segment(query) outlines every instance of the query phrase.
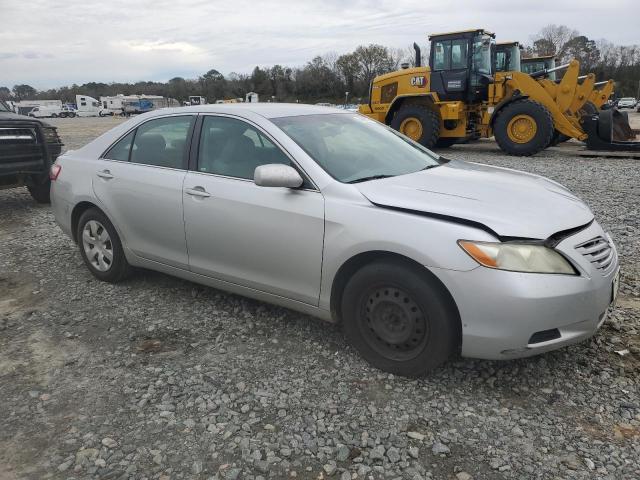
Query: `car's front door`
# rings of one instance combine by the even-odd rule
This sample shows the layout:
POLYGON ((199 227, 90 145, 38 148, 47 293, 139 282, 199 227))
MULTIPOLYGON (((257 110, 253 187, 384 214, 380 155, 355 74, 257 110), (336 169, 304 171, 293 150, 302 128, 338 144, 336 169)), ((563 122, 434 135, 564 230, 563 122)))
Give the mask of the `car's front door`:
POLYGON ((258 165, 277 163, 293 164, 289 157, 260 129, 240 119, 221 116, 204 116, 200 130, 197 167, 186 175, 184 186, 184 215, 190 268, 194 272, 313 305, 318 305, 322 262, 324 227, 324 199, 320 192, 307 183, 298 189, 259 187, 253 181, 253 172, 258 165))
POLYGON ((184 229, 182 198, 182 190, 186 172, 188 146, 195 118, 192 114, 158 118, 147 121, 121 139, 97 161, 93 179, 94 192, 121 233, 126 247, 141 257, 188 270, 188 262, 184 229))

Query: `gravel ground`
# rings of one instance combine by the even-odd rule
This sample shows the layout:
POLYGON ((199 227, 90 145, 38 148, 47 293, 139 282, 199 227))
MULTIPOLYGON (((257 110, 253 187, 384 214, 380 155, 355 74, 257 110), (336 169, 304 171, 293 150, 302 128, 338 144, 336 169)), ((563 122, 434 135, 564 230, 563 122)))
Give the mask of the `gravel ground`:
MULTIPOLYGON (((24 189, 0 191, 0 464, 0 479, 210 479, 325 478, 454 479, 640 479, 640 160, 586 159, 574 155, 577 144, 550 149, 532 159, 503 157, 491 141, 449 149, 446 155, 543 174, 564 184, 588 202, 603 225, 613 233, 622 261, 621 294, 617 308, 593 340, 531 359, 503 362, 455 359, 422 381, 395 377, 371 368, 345 343, 339 328, 296 313, 152 272, 141 271, 121 285, 99 283, 90 275, 71 241, 56 226, 49 207, 35 205, 24 189), (614 352, 629 349, 625 356, 614 352)), ((56 121, 68 148, 75 148, 117 123, 118 119, 62 119, 56 121)))

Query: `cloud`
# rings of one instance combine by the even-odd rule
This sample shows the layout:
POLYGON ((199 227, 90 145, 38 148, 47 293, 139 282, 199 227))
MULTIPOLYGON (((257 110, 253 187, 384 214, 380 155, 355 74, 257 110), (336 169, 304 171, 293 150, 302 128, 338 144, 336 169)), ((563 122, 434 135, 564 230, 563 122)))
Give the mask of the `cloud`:
MULTIPOLYGON (((231 72, 249 73, 256 65, 301 65, 316 55, 331 52, 345 53, 361 44, 378 43, 393 47, 407 47, 414 41, 426 46, 428 33, 478 27, 484 27, 497 33, 499 39, 529 40, 531 35, 550 23, 565 24, 592 38, 598 39, 603 37, 620 44, 637 43, 637 15, 611 15, 611 5, 600 0, 581 0, 577 16, 575 0, 540 0, 516 5, 506 0, 454 0, 450 2, 427 0, 265 0, 259 2, 244 0, 225 1, 219 0, 132 0, 67 0, 53 3, 49 0, 12 1, 0 0, 4 23, 0 33, 0 86, 26 82, 40 89, 90 81, 166 80, 177 75, 193 78, 213 68, 227 74, 231 72)), ((616 11, 637 12, 637 0, 616 0, 616 11)))

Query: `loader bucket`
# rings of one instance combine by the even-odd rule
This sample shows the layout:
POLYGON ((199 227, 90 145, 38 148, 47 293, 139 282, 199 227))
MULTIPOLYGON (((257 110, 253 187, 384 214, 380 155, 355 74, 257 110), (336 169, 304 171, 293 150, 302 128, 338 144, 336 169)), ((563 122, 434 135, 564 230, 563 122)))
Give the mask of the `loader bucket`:
POLYGON ((635 141, 636 135, 640 132, 632 129, 629 123, 627 114, 621 112, 614 108, 605 110, 601 110, 598 114, 586 115, 582 118, 582 125, 585 132, 588 136, 586 141, 588 149, 593 150, 625 151, 636 152, 640 152, 640 141, 635 141))

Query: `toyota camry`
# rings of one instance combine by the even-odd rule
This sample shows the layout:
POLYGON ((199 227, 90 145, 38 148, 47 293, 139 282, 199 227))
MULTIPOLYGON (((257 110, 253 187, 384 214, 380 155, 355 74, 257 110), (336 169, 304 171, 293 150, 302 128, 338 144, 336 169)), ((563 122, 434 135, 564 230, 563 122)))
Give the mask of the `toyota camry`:
POLYGON ((352 112, 317 106, 251 103, 161 109, 130 119, 83 147, 60 157, 51 169, 53 207, 58 224, 76 242, 87 269, 100 281, 119 282, 135 267, 143 267, 282 306, 341 324, 348 340, 369 363, 386 371, 409 376, 422 375, 454 354, 485 359, 507 359, 534 355, 590 338, 602 324, 617 292, 618 260, 614 243, 582 201, 557 182, 532 174, 470 162, 445 159, 379 123, 352 112))

